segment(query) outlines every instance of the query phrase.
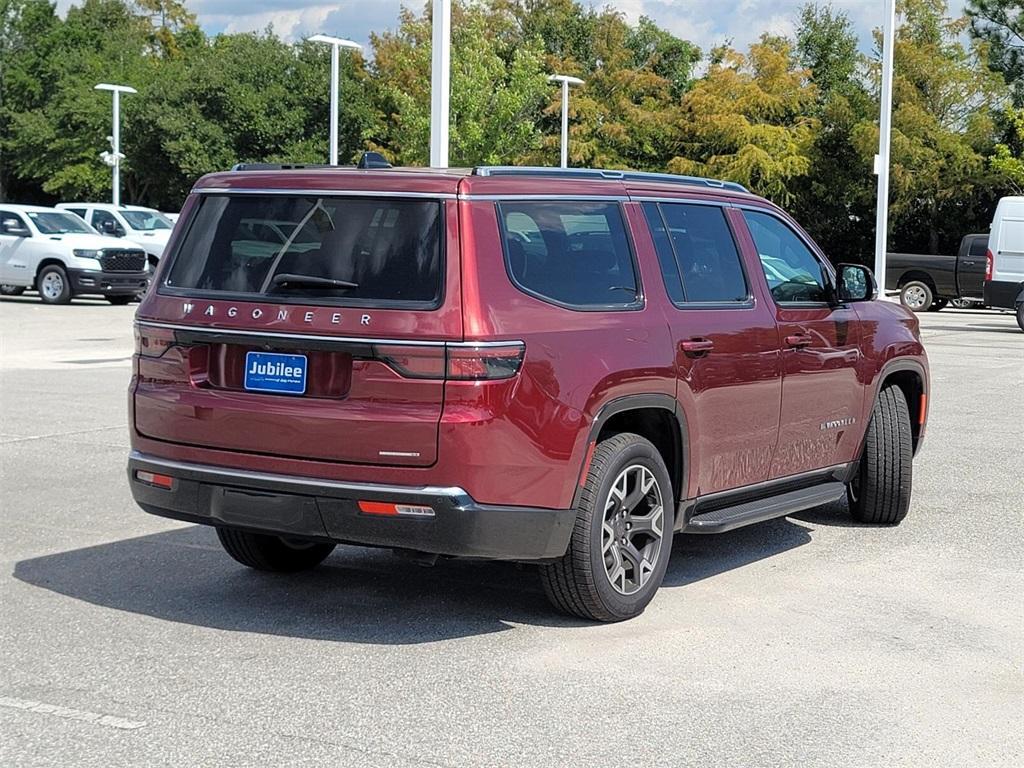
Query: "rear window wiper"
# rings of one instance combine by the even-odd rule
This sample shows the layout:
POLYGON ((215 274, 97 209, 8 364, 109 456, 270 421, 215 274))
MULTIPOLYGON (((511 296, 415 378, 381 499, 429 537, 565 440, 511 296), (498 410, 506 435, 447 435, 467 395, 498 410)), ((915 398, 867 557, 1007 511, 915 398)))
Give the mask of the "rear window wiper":
POLYGON ((271 282, 275 287, 288 288, 339 289, 355 289, 359 287, 357 283, 343 280, 307 275, 284 273, 274 276, 271 282))

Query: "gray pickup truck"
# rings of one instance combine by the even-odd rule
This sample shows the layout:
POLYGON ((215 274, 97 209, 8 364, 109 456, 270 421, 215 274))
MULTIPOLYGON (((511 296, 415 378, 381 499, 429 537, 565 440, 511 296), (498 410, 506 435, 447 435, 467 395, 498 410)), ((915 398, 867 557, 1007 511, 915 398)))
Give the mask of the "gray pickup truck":
POLYGON ((989 235, 985 234, 971 234, 963 237, 957 255, 930 255, 899 253, 888 253, 885 284, 887 291, 898 291, 903 305, 916 312, 940 310, 952 302, 954 306, 982 305, 987 251, 989 235))

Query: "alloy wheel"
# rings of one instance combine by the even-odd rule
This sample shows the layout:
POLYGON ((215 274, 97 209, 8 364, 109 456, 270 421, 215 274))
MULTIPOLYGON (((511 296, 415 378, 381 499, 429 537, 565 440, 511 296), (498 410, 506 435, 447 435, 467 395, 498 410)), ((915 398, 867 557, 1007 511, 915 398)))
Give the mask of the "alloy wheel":
POLYGON ((664 515, 663 495, 659 484, 653 473, 644 465, 634 464, 621 471, 613 483, 605 503, 602 527, 602 551, 606 575, 612 587, 622 595, 633 595, 644 587, 655 570, 662 546, 664 515))

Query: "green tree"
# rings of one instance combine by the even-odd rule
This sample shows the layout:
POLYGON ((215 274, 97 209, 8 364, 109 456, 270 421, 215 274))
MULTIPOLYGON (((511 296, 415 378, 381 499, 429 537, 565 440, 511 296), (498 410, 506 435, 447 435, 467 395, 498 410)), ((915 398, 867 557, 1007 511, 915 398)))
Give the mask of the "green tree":
POLYGON ((819 122, 810 112, 817 99, 817 89, 809 80, 809 72, 799 66, 794 49, 788 40, 766 36, 750 47, 748 57, 730 48, 715 50, 708 74, 683 97, 681 119, 684 153, 669 162, 669 171, 712 176, 738 181, 755 191, 783 204, 792 203, 796 180, 808 173, 811 165, 810 151, 819 122))
MULTIPOLYGON (((538 42, 517 35, 513 17, 507 11, 486 5, 457 2, 453 6, 452 39, 450 158, 452 165, 468 165, 508 163, 539 146, 541 137, 535 119, 548 87, 538 42)), ((419 15, 403 8, 398 31, 370 36, 374 52, 373 74, 377 83, 379 108, 386 116, 386 129, 378 148, 400 164, 423 165, 429 161, 431 25, 429 13, 419 15)))
POLYGON ((1004 141, 999 143, 995 146, 993 154, 989 159, 990 166, 995 173, 1005 180, 1008 187, 1018 194, 1024 194, 1024 108, 1015 108, 1011 107, 1006 110, 1003 119, 1007 126, 1004 133, 1004 141))
POLYGON ((874 236, 875 183, 870 160, 862 156, 854 141, 854 131, 860 122, 876 119, 878 107, 864 86, 861 76, 863 58, 857 51, 858 37, 847 15, 826 5, 808 4, 801 9, 796 37, 799 62, 810 72, 810 80, 817 88, 817 104, 810 110, 819 122, 809 154, 811 160, 808 173, 794 181, 794 211, 818 242, 823 244, 834 261, 866 261, 872 249, 874 236))
POLYGON ((992 69, 1001 73, 1012 90, 1016 106, 1024 106, 1024 7, 1019 0, 968 0, 966 10, 972 35, 988 44, 988 62, 992 69))

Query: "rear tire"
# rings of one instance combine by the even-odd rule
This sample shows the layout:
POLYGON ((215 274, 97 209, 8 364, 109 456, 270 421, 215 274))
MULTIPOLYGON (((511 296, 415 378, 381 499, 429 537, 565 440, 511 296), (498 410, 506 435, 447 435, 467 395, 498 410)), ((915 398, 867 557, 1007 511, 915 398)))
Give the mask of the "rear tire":
POLYGON ((111 305, 118 306, 123 306, 128 304, 136 298, 134 295, 117 295, 115 296, 107 296, 106 299, 111 305))
POLYGON ((261 534, 229 528, 217 527, 217 534, 222 546, 231 557, 240 563, 257 570, 284 573, 291 573, 310 569, 321 563, 336 547, 333 543, 286 538, 268 534, 261 534))
POLYGON ((1016 312, 1016 318, 1019 326, 1022 331, 1024 331, 1024 303, 1022 303, 1017 305, 1016 312))
POLYGON ((882 390, 874 407, 866 436, 864 449, 855 477, 848 486, 849 508, 854 519, 864 523, 894 525, 899 523, 907 516, 911 498, 913 446, 909 409, 903 392, 895 385, 882 390))
POLYGON ((636 434, 623 433, 602 441, 594 452, 578 507, 576 521, 568 551, 558 562, 539 567, 542 584, 551 603, 562 611, 585 619, 611 622, 629 619, 642 613, 663 581, 670 554, 674 519, 674 497, 670 478, 662 457, 653 444, 636 434))
POLYGON ((23 286, 5 285, 0 285, 0 295, 9 296, 19 296, 23 294, 25 290, 23 286))
POLYGON ((931 287, 924 282, 915 280, 907 283, 901 288, 900 295, 901 304, 914 312, 923 312, 929 309, 934 302, 934 293, 931 287))
POLYGON ((49 304, 68 304, 72 297, 70 281, 64 268, 60 265, 50 264, 43 268, 37 277, 37 290, 42 301, 49 304))

